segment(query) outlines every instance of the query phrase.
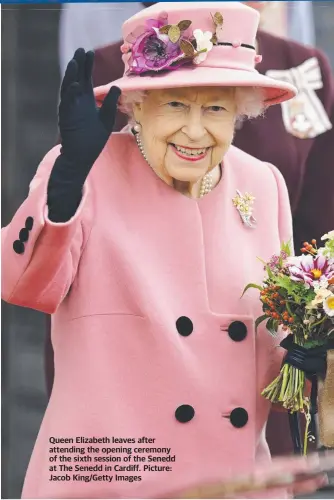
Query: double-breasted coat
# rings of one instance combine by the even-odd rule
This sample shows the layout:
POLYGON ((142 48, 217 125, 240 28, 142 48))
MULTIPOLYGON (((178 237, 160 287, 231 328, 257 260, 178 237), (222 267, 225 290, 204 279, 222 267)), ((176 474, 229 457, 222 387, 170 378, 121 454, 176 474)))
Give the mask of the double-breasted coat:
MULTIPOLYGON (((282 176, 277 169, 231 146, 223 161, 221 180, 214 190, 200 199, 189 199, 159 179, 142 157, 131 134, 114 133, 91 171, 85 184, 82 201, 74 217, 66 223, 54 223, 49 220, 46 202, 48 177, 59 151, 59 145, 45 156, 30 186, 29 195, 2 233, 2 296, 7 302, 52 314, 52 339, 55 356, 55 376, 53 389, 31 458, 23 490, 23 498, 148 498, 249 470, 259 461, 270 462, 270 454, 265 438, 265 427, 271 404, 261 396, 261 390, 278 374, 283 354, 278 338, 273 338, 263 326, 255 333, 254 321, 262 312, 257 291, 252 290, 240 297, 248 282, 261 282, 264 275, 263 265, 257 258, 267 260, 280 249, 280 242, 293 237, 288 192, 282 176), (170 448, 170 456, 175 456, 171 471, 144 471, 144 464, 135 472, 98 471, 96 476, 113 475, 112 481, 50 480, 51 475, 67 474, 49 471, 50 466, 59 465, 59 452, 56 462, 49 462, 52 447, 74 445, 50 443, 50 438, 143 438, 155 439, 147 447, 170 448), (258 221, 256 229, 245 227, 232 201, 238 191, 255 196, 253 215, 258 221), (116 481, 115 474, 140 476, 142 480, 116 481)), ((142 444, 126 444, 134 449, 142 444)), ((155 454, 146 452, 143 457, 155 454)))
MULTIPOLYGON (((291 82, 298 88, 299 93, 296 98, 268 109, 263 117, 244 121, 236 131, 233 142, 236 147, 263 161, 272 163, 280 170, 287 184, 293 218, 294 242, 296 252, 300 253, 301 244, 314 238, 318 240, 333 226, 334 214, 334 170, 333 166, 334 142, 334 80, 328 59, 324 53, 316 48, 308 46, 259 30, 257 34, 258 52, 264 58, 256 67, 260 73, 291 82)), ((121 77, 124 70, 120 48, 123 42, 116 43, 99 48, 95 52, 93 79, 95 86, 104 85, 121 77)), ((272 452, 279 455, 293 452, 287 418, 276 413, 271 414, 267 430, 267 434, 272 452)), ((52 348, 49 337, 49 319, 47 319, 46 368, 46 379, 49 392, 51 391, 53 376, 53 365, 52 348)), ((118 113, 114 130, 119 130, 127 124, 127 115, 118 113)))

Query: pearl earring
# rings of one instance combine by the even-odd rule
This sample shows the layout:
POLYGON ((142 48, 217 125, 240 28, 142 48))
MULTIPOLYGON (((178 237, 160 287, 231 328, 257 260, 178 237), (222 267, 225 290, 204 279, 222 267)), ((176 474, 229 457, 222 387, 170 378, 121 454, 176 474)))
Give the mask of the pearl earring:
POLYGON ((141 128, 142 128, 140 123, 136 122, 136 123, 133 128, 134 133, 138 134, 139 133, 141 132, 141 128))

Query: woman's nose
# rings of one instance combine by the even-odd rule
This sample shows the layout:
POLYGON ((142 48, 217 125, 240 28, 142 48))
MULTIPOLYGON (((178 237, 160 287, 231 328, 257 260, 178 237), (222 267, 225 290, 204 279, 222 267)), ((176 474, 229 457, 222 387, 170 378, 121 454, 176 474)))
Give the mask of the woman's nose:
POLYGON ((197 111, 192 111, 188 114, 186 118, 186 122, 182 128, 182 132, 188 136, 191 141, 198 141, 203 138, 206 132, 205 128, 203 124, 203 119, 201 111, 195 110, 197 111))

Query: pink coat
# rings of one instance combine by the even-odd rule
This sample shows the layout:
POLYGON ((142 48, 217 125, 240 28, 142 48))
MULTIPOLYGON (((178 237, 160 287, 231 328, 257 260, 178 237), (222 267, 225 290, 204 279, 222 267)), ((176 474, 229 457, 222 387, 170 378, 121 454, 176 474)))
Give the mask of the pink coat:
MULTIPOLYGON (((267 259, 280 249, 280 241, 292 238, 291 216, 286 186, 278 170, 231 146, 225 157, 222 180, 213 191, 200 200, 189 199, 161 181, 144 161, 131 134, 114 133, 94 166, 84 187, 84 196, 75 216, 68 223, 54 224, 47 219, 46 194, 48 177, 60 147, 55 148, 44 158, 30 187, 29 195, 3 232, 2 294, 4 301, 53 314, 52 339, 55 355, 55 380, 53 390, 32 455, 23 490, 23 498, 147 498, 248 470, 259 460, 270 461, 270 455, 265 438, 265 427, 270 405, 259 393, 279 371, 283 351, 263 326, 255 336, 254 320, 261 312, 258 293, 252 290, 240 299, 244 286, 250 282, 261 282, 264 272, 258 257, 267 259), (97 476, 113 476, 112 480, 94 480, 49 481, 51 474, 65 476, 66 472, 51 472, 48 468, 61 462, 49 462, 49 457, 62 454, 49 450, 54 447, 89 446, 74 441, 80 437, 139 438, 144 436, 156 440, 148 444, 100 444, 93 447, 133 447, 130 462, 80 462, 80 466, 111 465, 113 470, 95 472, 97 476), (232 200, 238 190, 255 195, 254 214, 258 221, 256 230, 244 226, 232 200), (175 461, 149 462, 150 451, 138 452, 134 448, 172 448, 159 456, 175 456, 175 461), (25 223, 29 230, 23 253, 16 253, 12 247, 25 223), (120 472, 114 471, 114 465, 136 465, 133 455, 146 456, 147 462, 139 462, 139 470, 120 472), (170 466, 172 471, 144 471, 144 465, 170 466), (50 444, 49 437, 74 439, 73 444, 50 444), (116 475, 140 476, 142 480, 116 481, 116 475)), ((91 476, 94 472, 75 472, 72 460, 73 471, 66 473, 91 476)))

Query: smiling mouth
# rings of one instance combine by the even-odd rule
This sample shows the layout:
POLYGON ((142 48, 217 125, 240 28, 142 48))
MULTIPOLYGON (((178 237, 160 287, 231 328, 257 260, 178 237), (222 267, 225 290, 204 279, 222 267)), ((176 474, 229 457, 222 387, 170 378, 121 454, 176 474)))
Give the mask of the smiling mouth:
POLYGON ((172 148, 173 147, 174 151, 177 155, 178 156, 185 159, 189 159, 193 161, 201 159, 205 157, 207 153, 210 148, 209 147, 201 148, 189 148, 181 146, 171 143, 172 148))

